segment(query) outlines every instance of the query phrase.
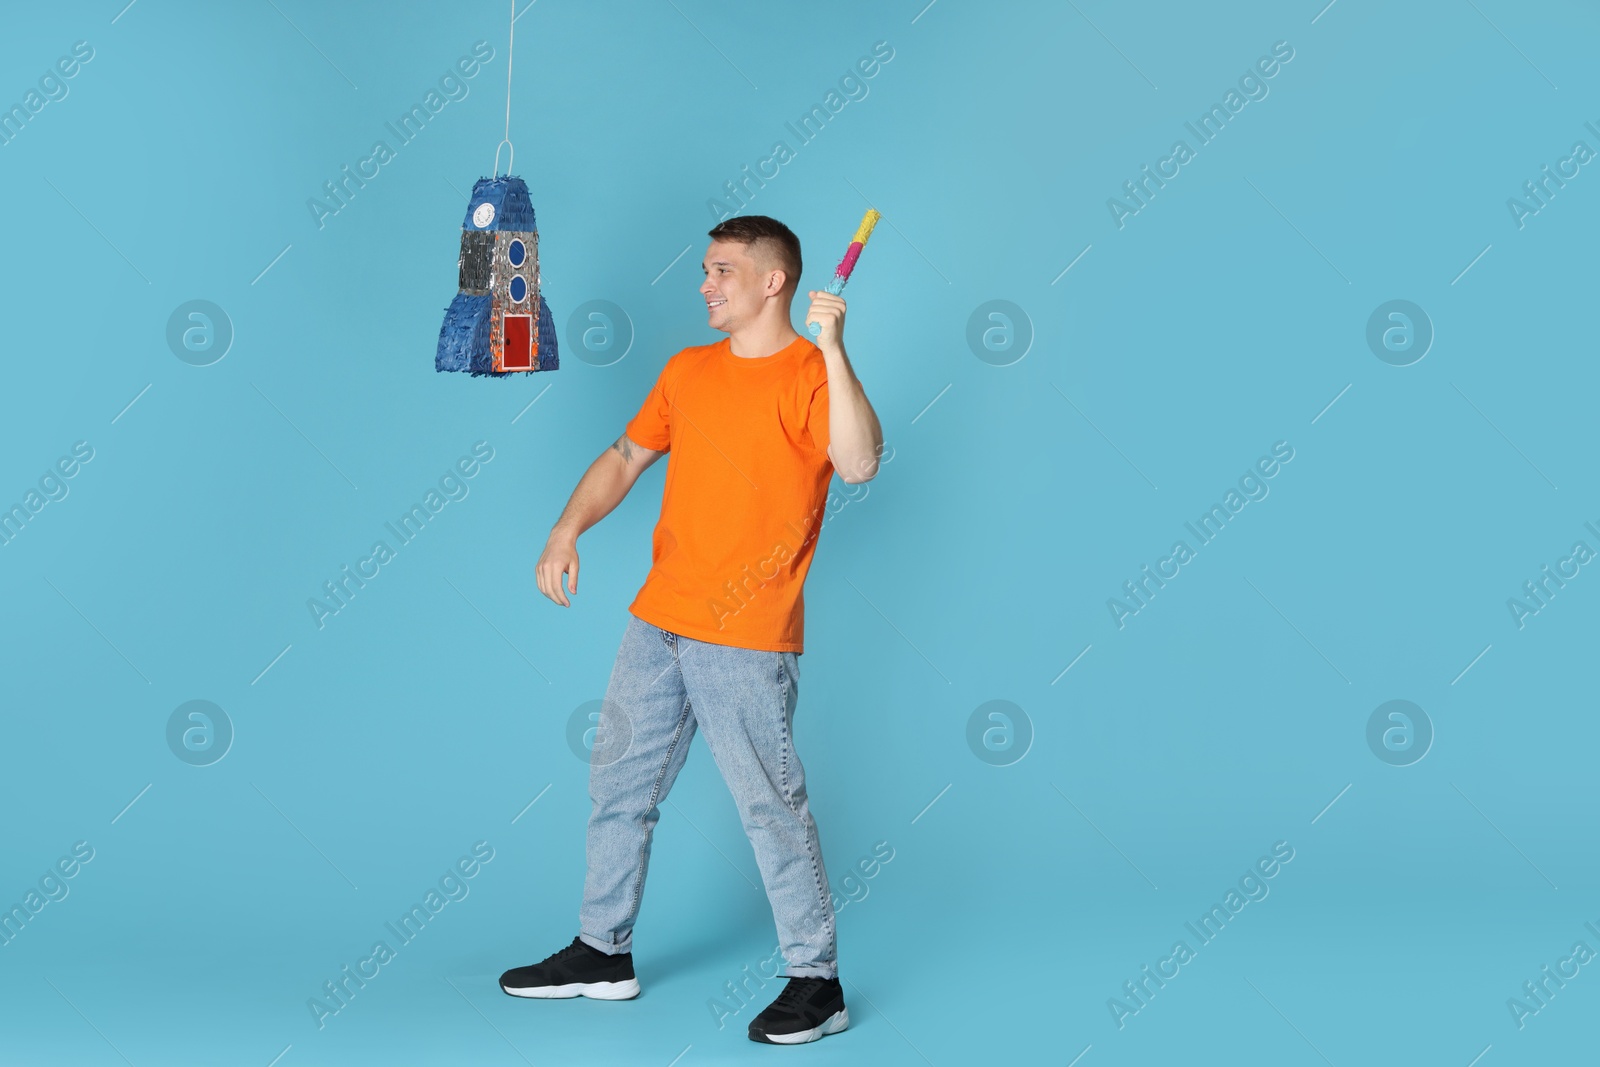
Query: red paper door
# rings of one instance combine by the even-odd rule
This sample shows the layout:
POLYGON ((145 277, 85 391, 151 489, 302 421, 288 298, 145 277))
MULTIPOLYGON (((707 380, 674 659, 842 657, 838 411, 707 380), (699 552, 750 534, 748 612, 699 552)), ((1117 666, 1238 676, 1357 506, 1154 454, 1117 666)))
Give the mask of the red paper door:
POLYGON ((532 348, 531 315, 510 315, 504 316, 504 344, 502 360, 502 369, 506 371, 533 370, 532 348))

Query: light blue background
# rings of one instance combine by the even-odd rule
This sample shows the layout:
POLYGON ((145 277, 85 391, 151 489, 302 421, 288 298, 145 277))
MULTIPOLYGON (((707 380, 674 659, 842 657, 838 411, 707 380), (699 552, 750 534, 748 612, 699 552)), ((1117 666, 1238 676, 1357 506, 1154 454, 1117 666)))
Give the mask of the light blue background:
POLYGON ((506 4, 94 2, 11 10, 0 45, 0 101, 15 101, 79 39, 95 56, 0 154, 9 376, 0 428, 0 503, 10 505, 80 439, 95 456, 0 554, 5 751, 2 903, 15 900, 80 839, 96 856, 0 954, 0 1062, 93 1064, 730 1063, 797 1055, 818 1063, 1222 1063, 1249 1054, 1275 1064, 1544 1064, 1593 1054, 1600 973, 1588 966, 1519 1030, 1505 1004, 1600 922, 1592 567, 1518 629, 1505 603, 1600 521, 1593 462, 1593 247, 1600 183, 1589 165, 1519 230, 1505 203, 1600 123, 1594 11, 1576 3, 1119 4, 538 2, 517 21, 511 138, 539 214, 545 291, 563 335, 562 370, 503 382, 433 372, 433 347, 455 277, 464 194, 490 167, 505 124, 506 4), (511 1001, 493 979, 571 939, 581 889, 587 770, 565 742, 572 711, 600 695, 648 559, 664 464, 582 542, 580 588, 569 611, 538 596, 532 567, 574 483, 630 417, 672 351, 712 340, 696 290, 712 198, 880 40, 895 57, 748 205, 795 228, 819 289, 869 202, 885 214, 850 288, 846 342, 895 457, 825 528, 811 574, 797 731, 834 887, 881 840, 896 853, 839 916, 851 1030, 797 1053, 750 1044, 742 1029, 779 983, 719 1027, 707 1002, 773 948, 772 922, 732 802, 699 744, 661 819, 635 953, 645 994, 630 1004, 511 1001), (1106 1004, 1278 840, 1296 850, 1269 888, 1120 1030, 1106 1004), (321 1031, 305 1004, 480 839, 496 858, 321 1031), (305 604, 481 439, 496 458, 321 631, 305 604), (1279 440, 1294 460, 1122 630, 1105 605, 1279 440), (305 205, 481 39, 496 51, 482 71, 321 230, 305 205), (1279 40, 1295 58, 1122 229, 1105 206, 1279 40), (167 749, 167 717, 193 698, 224 707, 237 735, 221 762, 194 768, 167 749), (1366 347, 1367 317, 1393 298, 1420 304, 1437 334, 1420 363, 1391 367, 1366 347), (1437 731, 1425 759, 1396 768, 1367 748, 1367 717, 1391 698, 1417 702, 1437 731), (196 368, 167 348, 167 317, 193 298, 220 304, 237 332, 225 359, 196 368), (996 698, 1021 706, 1035 735, 1022 760, 997 768, 967 747, 968 716, 996 698), (568 316, 590 299, 622 306, 637 334, 625 359, 596 367, 569 344, 568 316), (996 367, 967 346, 968 319, 990 299, 1021 306, 1034 336, 1025 357, 996 367))

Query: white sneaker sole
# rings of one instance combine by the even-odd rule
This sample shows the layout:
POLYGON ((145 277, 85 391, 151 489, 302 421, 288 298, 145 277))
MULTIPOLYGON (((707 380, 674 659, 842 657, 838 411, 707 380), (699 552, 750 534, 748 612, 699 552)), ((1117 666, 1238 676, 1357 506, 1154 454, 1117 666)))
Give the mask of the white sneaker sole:
POLYGON ((641 990, 636 978, 620 982, 574 983, 562 985, 516 988, 501 985, 502 991, 513 996, 537 999, 564 999, 580 996, 603 1000, 625 1000, 638 996, 641 990))
POLYGON ((847 1006, 814 1028, 789 1034, 770 1034, 765 1038, 770 1042, 780 1044, 796 1044, 810 1042, 847 1029, 849 1022, 847 1006))

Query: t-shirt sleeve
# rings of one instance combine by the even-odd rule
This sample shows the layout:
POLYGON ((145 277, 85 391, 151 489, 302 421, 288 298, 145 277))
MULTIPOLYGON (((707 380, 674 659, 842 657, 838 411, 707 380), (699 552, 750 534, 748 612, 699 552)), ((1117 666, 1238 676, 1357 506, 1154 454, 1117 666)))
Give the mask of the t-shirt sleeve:
POLYGON ((664 452, 670 450, 670 402, 668 396, 670 385, 669 372, 673 367, 670 359, 662 370, 636 415, 630 420, 625 429, 626 435, 636 443, 653 451, 664 452))

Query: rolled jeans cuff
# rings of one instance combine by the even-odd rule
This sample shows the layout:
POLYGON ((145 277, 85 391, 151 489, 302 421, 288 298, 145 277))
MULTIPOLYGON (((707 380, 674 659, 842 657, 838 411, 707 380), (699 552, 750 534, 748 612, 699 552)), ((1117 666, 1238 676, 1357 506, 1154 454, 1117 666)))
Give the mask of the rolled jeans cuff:
POLYGON ((631 952, 631 930, 626 937, 619 943, 613 944, 601 941, 582 931, 578 936, 583 943, 607 955, 617 955, 631 952))

